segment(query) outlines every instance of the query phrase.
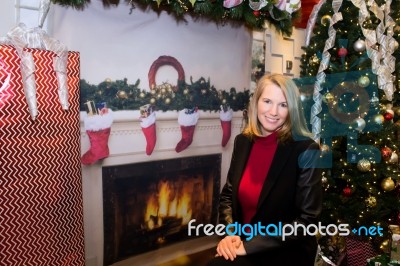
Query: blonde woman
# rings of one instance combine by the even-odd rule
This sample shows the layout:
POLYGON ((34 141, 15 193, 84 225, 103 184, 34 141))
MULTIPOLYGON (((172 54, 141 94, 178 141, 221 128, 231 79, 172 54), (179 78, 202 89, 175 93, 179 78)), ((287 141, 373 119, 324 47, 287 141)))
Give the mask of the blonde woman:
POLYGON ((298 88, 291 79, 279 74, 264 75, 258 82, 248 108, 248 122, 242 133, 235 137, 234 148, 226 182, 220 195, 219 222, 226 225, 231 233, 219 241, 216 250, 216 256, 207 265, 246 265, 313 266, 317 251, 317 241, 313 229, 309 235, 306 230, 308 225, 317 226, 322 204, 321 170, 318 168, 319 146, 312 138, 305 121, 298 88), (297 225, 296 235, 289 232, 297 225))

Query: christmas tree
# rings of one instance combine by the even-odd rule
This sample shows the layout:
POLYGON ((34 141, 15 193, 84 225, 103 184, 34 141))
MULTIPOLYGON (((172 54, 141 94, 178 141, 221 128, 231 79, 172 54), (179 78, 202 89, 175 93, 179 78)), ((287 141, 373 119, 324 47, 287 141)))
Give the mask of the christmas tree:
MULTIPOLYGON (((400 1, 391 1, 377 0, 373 1, 357 0, 346 1, 332 0, 321 1, 314 9, 308 26, 309 36, 301 61, 301 78, 296 80, 302 92, 302 97, 311 128, 316 135, 316 139, 321 142, 323 177, 324 195, 323 208, 321 220, 322 224, 348 224, 352 235, 361 236, 378 253, 388 252, 389 231, 388 226, 392 224, 400 225, 400 173, 398 156, 400 143, 400 62, 400 52, 398 48, 400 40, 400 1), (363 226, 381 228, 383 235, 356 232, 363 226)), ((352 236, 341 237, 333 231, 332 235, 320 236, 319 242, 323 256, 336 264, 340 259, 340 255, 346 247, 346 240, 352 236)), ((365 260, 358 263, 367 264, 365 260)))

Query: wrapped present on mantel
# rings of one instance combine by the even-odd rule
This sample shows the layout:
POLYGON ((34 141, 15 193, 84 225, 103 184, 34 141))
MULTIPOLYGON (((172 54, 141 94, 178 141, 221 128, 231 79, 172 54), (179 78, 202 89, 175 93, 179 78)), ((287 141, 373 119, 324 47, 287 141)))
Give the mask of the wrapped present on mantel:
MULTIPOLYGON (((1 265, 84 265, 83 209, 82 198, 82 178, 80 160, 80 120, 79 103, 80 53, 67 51, 66 46, 48 35, 40 28, 27 28, 23 23, 8 32, 7 36, 0 39, 0 159, 1 193, 2 209, 0 230, 2 251, 1 265)), ((41 0, 41 10, 48 9, 49 0, 41 0)))

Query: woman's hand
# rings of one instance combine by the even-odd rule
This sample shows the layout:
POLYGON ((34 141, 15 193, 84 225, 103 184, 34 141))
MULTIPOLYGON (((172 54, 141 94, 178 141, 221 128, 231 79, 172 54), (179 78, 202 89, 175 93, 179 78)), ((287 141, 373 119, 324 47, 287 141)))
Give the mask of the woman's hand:
POLYGON ((232 262, 236 257, 238 255, 246 255, 246 252, 244 248, 243 243, 239 236, 227 236, 221 240, 218 244, 217 249, 217 256, 223 256, 226 260, 230 259, 232 262))

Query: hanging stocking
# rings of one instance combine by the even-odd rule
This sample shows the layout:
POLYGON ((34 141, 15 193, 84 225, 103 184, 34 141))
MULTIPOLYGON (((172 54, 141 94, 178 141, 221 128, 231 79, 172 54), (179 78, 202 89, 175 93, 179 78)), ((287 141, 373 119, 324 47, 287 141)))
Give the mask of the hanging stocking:
POLYGON ((109 140, 111 126, 113 122, 113 117, 111 109, 103 108, 99 115, 93 115, 85 117, 84 122, 84 126, 87 133, 89 137, 90 143, 90 148, 81 158, 82 164, 86 165, 90 165, 101 159, 103 159, 109 156, 108 140, 109 140))
POLYGON ((229 108, 225 110, 221 107, 220 115, 220 119, 221 125, 223 132, 221 145, 223 146, 221 147, 225 147, 229 140, 231 136, 231 122, 233 114, 233 112, 231 108, 229 108))
POLYGON ((175 150, 178 153, 184 150, 189 146, 190 146, 193 140, 193 138, 195 127, 199 118, 199 114, 197 110, 197 108, 193 109, 186 109, 179 111, 178 118, 178 122, 180 125, 182 137, 181 139, 176 146, 175 150))
POLYGON ((154 112, 149 115, 149 116, 140 118, 141 122, 140 123, 142 130, 143 134, 144 133, 147 144, 146 145, 146 153, 147 155, 151 155, 154 149, 156 142, 156 125, 155 123, 156 119, 155 112, 154 112))

